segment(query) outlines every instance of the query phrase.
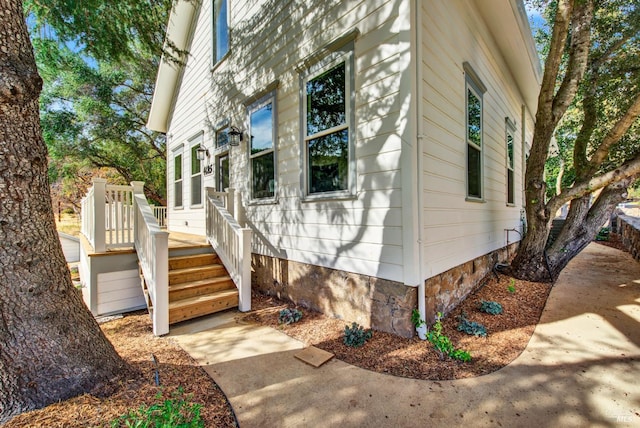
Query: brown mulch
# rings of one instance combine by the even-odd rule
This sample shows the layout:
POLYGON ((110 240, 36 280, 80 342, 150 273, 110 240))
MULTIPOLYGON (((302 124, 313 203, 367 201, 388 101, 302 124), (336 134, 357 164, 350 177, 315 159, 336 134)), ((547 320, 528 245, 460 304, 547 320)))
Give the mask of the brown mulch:
POLYGON ((103 398, 87 394, 16 416, 3 426, 7 428, 20 427, 109 427, 112 420, 126 414, 131 410, 137 410, 142 405, 148 406, 158 402, 157 395, 162 392, 162 399, 171 398, 171 394, 180 387, 184 389, 185 397, 191 396, 188 402, 202 404, 201 415, 206 427, 237 427, 236 419, 226 397, 215 383, 191 357, 169 339, 154 337, 152 333, 150 318, 146 312, 138 312, 100 325, 102 329, 117 351, 140 375, 120 384, 119 388, 110 396, 103 398), (154 354, 159 362, 160 387, 155 385, 155 366, 151 359, 154 354))
POLYGON ((611 232, 607 241, 593 241, 599 244, 614 248, 623 251, 628 252, 626 248, 623 244, 622 242, 621 235, 611 232))
POLYGON ((417 338, 407 339, 383 332, 375 331, 372 338, 362 348, 352 348, 343 343, 345 322, 325 316, 319 313, 300 308, 305 315, 299 322, 287 325, 278 325, 278 314, 281 309, 295 306, 272 297, 256 294, 252 302, 254 310, 243 317, 245 321, 258 323, 276 328, 308 345, 312 345, 335 354, 338 359, 365 369, 408 378, 438 380, 457 379, 483 375, 500 369, 515 359, 525 348, 539 319, 551 288, 550 284, 514 280, 515 292, 509 292, 510 279, 501 275, 498 281, 491 276, 484 286, 471 295, 460 305, 443 319, 443 333, 448 336, 456 347, 469 351, 473 357, 470 363, 462 363, 448 358, 441 360, 430 344, 417 338), (476 337, 457 330, 458 318, 463 312, 468 320, 482 323, 488 331, 487 337, 476 337), (478 311, 480 300, 497 301, 502 305, 504 312, 499 315, 491 315, 478 311))

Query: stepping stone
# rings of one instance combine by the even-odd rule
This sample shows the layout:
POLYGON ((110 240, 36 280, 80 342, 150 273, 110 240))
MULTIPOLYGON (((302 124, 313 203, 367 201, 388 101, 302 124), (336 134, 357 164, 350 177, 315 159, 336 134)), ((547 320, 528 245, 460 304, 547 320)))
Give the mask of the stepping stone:
POLYGON ((317 368, 319 367, 334 357, 334 354, 331 353, 312 346, 308 347, 293 355, 298 359, 304 362, 317 368))

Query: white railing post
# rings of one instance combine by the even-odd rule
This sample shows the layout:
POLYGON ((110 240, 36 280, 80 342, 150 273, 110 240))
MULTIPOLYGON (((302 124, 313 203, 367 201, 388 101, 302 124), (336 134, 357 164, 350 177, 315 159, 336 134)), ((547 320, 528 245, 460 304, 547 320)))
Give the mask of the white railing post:
POLYGON ((131 184, 133 196, 132 198, 133 214, 133 234, 134 246, 135 248, 135 243, 138 231, 139 224, 138 223, 138 217, 137 213, 138 211, 137 204, 135 196, 137 194, 143 194, 144 190, 144 182, 138 181, 133 181, 129 184, 131 184))
POLYGON ((231 188, 227 188, 226 190, 227 194, 226 198, 225 207, 230 214, 235 218, 235 213, 236 209, 235 204, 235 196, 236 194, 235 189, 231 188))
POLYGON ((94 218, 92 235, 94 240, 94 252, 106 252, 106 233, 105 229, 106 223, 106 218, 105 214, 106 204, 105 200, 106 196, 106 188, 107 180, 99 178, 93 178, 93 185, 94 190, 93 197, 93 201, 94 205, 93 210, 94 218))
POLYGON ((240 274, 239 299, 239 305, 238 307, 241 312, 247 312, 251 310, 251 229, 243 228, 240 232, 239 248, 240 266, 241 273, 240 274))
POLYGON ((154 268, 155 286, 155 299, 153 311, 153 333, 157 336, 161 336, 169 333, 169 303, 168 262, 168 232, 159 232, 154 235, 155 249, 154 253, 155 261, 153 264, 154 268))

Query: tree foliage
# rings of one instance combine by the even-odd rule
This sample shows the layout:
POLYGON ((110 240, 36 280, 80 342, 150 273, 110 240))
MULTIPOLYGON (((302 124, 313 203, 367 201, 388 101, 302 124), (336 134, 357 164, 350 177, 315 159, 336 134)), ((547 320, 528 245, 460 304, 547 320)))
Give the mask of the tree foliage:
POLYGON ((546 33, 543 28, 537 36, 545 62, 544 75, 538 103, 534 135, 525 178, 526 211, 529 230, 512 265, 512 273, 518 277, 535 280, 553 280, 570 260, 590 242, 618 202, 624 198, 629 184, 640 172, 640 148, 638 140, 638 117, 640 110, 640 0, 555 0, 533 2, 552 24, 546 33), (557 239, 547 246, 551 222, 559 208, 567 202, 571 203, 566 222, 557 239), (549 152, 554 135, 557 142, 557 149, 549 152))
POLYGON ((43 133, 51 156, 50 177, 64 183, 73 182, 69 188, 82 187, 74 172, 90 168, 114 168, 123 183, 139 180, 145 182, 145 192, 149 198, 160 204, 165 204, 165 135, 146 129, 145 125, 152 99, 154 82, 160 56, 165 27, 171 5, 170 1, 149 2, 138 0, 123 2, 104 2, 89 8, 85 2, 42 2, 30 0, 26 3, 27 10, 33 18, 31 34, 36 53, 37 64, 44 81, 44 86, 41 98, 41 110, 43 133))

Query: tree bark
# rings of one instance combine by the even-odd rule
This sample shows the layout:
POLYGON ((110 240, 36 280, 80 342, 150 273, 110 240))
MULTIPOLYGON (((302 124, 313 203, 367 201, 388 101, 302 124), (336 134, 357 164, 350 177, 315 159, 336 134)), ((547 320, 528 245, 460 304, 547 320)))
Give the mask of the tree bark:
POLYGON ((103 334, 72 284, 56 232, 47 176, 47 155, 40 128, 38 99, 42 82, 37 72, 20 0, 0 0, 0 201, 0 334, 0 423, 19 413, 90 391, 115 379, 128 368, 103 334))

